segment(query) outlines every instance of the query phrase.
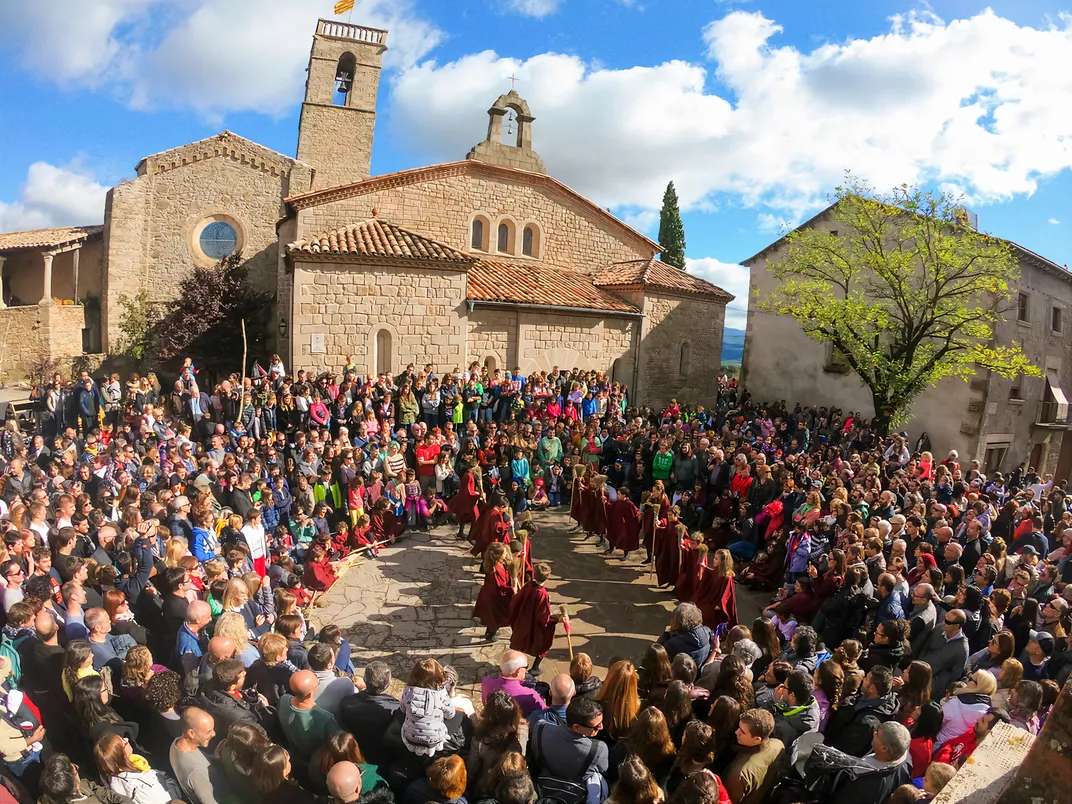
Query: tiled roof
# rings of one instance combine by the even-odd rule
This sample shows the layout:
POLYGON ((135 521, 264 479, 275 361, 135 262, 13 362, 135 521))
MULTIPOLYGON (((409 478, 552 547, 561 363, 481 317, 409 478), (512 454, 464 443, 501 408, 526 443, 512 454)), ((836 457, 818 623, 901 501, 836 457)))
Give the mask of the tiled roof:
POLYGON ((103 226, 87 226, 63 227, 6 233, 0 234, 0 252, 10 252, 43 248, 54 248, 88 240, 102 234, 103 226))
POLYGON ((473 258, 455 249, 377 218, 372 218, 356 224, 291 243, 287 247, 288 253, 295 255, 370 257, 423 260, 446 262, 471 262, 473 258))
POLYGON ((648 260, 639 260, 612 264, 595 275, 594 284, 600 287, 612 287, 641 286, 694 295, 705 296, 728 302, 735 297, 719 287, 700 278, 653 258, 648 260))
POLYGON ((638 309, 611 293, 596 286, 588 275, 533 264, 522 267, 488 260, 480 260, 469 269, 467 280, 467 298, 474 301, 499 302, 533 305, 567 307, 639 314, 638 309))

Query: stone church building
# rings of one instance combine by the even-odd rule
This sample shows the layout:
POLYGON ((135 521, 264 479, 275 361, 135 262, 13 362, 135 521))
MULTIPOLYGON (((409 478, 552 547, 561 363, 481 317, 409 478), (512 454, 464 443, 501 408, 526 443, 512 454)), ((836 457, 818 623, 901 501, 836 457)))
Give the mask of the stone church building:
POLYGON ((171 299, 192 265, 209 265, 238 250, 247 258, 252 283, 275 294, 273 338, 289 369, 340 369, 350 355, 369 374, 432 361, 442 372, 477 361, 501 369, 597 368, 630 386, 637 401, 658 405, 672 397, 705 402, 714 398, 728 292, 658 261, 659 245, 549 175, 533 147, 535 119, 526 101, 512 90, 491 104, 487 136, 461 160, 372 177, 370 171, 378 85, 388 32, 321 19, 313 41, 295 159, 275 152, 230 132, 150 156, 138 163, 136 177, 113 188, 107 196, 104 226, 0 235, 4 309, 0 309, 0 338, 4 337, 4 317, 26 308, 18 327, 34 326, 33 348, 60 355, 116 350, 121 298, 147 288, 153 299, 171 299))

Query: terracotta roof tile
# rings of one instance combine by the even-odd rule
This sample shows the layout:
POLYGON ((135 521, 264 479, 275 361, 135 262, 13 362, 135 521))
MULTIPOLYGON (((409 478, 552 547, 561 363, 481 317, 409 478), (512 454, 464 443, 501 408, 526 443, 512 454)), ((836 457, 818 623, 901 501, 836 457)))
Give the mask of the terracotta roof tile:
POLYGON ((0 252, 28 250, 43 248, 54 248, 78 242, 83 242, 101 235, 103 231, 103 226, 87 226, 63 227, 6 233, 0 234, 0 252))
POLYGON ((448 262, 470 262, 473 258, 455 249, 377 218, 362 221, 362 222, 291 243, 287 247, 287 253, 322 256, 339 255, 396 258, 448 262))
POLYGON ((729 302, 735 297, 719 287, 700 278, 653 258, 613 264, 597 273, 594 279, 594 284, 600 287, 642 286, 692 295, 705 296, 729 302))
POLYGON ((467 295, 470 300, 567 307, 633 313, 641 312, 617 296, 596 286, 588 275, 552 268, 537 264, 519 266, 481 259, 469 269, 467 295))

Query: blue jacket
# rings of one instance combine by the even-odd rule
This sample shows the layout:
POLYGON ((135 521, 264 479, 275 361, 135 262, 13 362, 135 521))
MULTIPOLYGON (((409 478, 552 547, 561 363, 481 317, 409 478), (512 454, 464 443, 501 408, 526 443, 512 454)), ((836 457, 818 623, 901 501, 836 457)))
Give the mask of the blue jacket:
POLYGON ((893 590, 887 597, 882 600, 876 613, 876 623, 899 619, 907 619, 906 612, 909 608, 908 603, 901 591, 893 590))
POLYGON ((191 552, 198 561, 202 563, 208 561, 217 557, 218 543, 214 535, 204 528, 200 527, 193 527, 193 539, 190 545, 191 552))

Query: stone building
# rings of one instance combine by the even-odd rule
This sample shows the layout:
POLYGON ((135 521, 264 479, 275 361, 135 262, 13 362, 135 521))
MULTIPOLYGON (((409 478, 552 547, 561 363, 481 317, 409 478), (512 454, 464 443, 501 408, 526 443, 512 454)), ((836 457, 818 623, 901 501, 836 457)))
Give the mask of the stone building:
POLYGON ((659 245, 550 176, 533 146, 534 117, 526 101, 512 90, 491 104, 487 137, 459 161, 370 177, 379 75, 388 32, 321 19, 313 39, 295 159, 229 132, 148 156, 137 165, 136 177, 113 188, 107 196, 103 226, 0 235, 5 300, 14 306, 0 312, 0 348, 30 328, 36 333, 3 368, 10 376, 42 350, 58 355, 115 351, 123 300, 145 289, 156 302, 173 298, 181 281, 195 265, 210 266, 224 256, 241 251, 257 288, 275 293, 273 339, 290 368, 316 371, 338 369, 350 355, 370 374, 432 360, 442 372, 476 361, 505 370, 562 367, 606 370, 633 389, 634 400, 657 405, 674 396, 708 403, 714 396, 726 303, 733 297, 717 287, 658 261, 659 245))
MULTIPOLYGON (((1020 279, 1013 293, 1017 306, 996 330, 998 343, 1020 342, 1031 361, 1045 372, 1045 377, 1025 377, 1010 381, 981 369, 970 382, 948 377, 923 395, 914 403, 912 419, 903 426, 913 440, 927 430, 937 457, 944 458, 946 449, 957 449, 962 460, 979 459, 985 471, 1010 470, 1023 462, 1061 478, 1072 477, 1072 441, 1066 392, 1072 389, 1072 319, 1072 272, 1016 244, 1010 243, 1020 263, 1020 279)), ((778 280, 766 267, 783 257, 784 237, 742 263, 751 269, 748 316, 741 380, 758 400, 778 399, 856 411, 868 419, 874 414, 871 399, 861 380, 838 361, 831 345, 809 339, 793 318, 758 310, 756 304, 773 290, 778 280)), ((839 230, 829 207, 801 226, 839 230)))

